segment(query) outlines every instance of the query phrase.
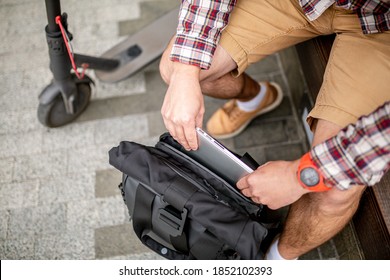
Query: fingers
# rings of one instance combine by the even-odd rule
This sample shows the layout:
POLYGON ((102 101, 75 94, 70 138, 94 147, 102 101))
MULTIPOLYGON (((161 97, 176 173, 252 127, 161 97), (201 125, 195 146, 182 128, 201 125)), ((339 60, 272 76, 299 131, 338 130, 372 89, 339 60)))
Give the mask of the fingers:
POLYGON ((198 147, 197 138, 196 133, 195 126, 189 126, 185 127, 181 126, 175 126, 173 138, 177 141, 187 150, 196 150, 198 147))
POLYGON ((251 175, 247 175, 239 180, 236 185, 237 187, 241 192, 241 193, 247 197, 251 198, 252 197, 252 193, 251 188, 248 182, 248 177, 251 175))
POLYGON ((198 141, 197 134, 194 126, 189 128, 190 129, 184 130, 184 134, 188 145, 188 148, 191 150, 197 150, 198 148, 198 141))
POLYGON ((241 192, 243 195, 249 198, 253 201, 258 204, 262 203, 261 198, 262 197, 259 197, 258 191, 256 187, 256 185, 258 185, 256 173, 251 173, 240 179, 237 183, 237 187, 241 192))
POLYGON ((243 178, 237 183, 237 187, 241 190, 241 193, 245 196, 249 198, 254 202, 258 204, 264 204, 260 197, 254 193, 254 187, 248 184, 248 180, 247 177, 251 175, 247 175, 247 176, 243 178))
POLYGON ((197 134, 195 128, 195 123, 190 124, 186 124, 184 125, 179 123, 179 124, 176 123, 167 118, 164 118, 164 122, 166 127, 173 138, 178 142, 187 150, 196 150, 198 147, 198 141, 197 134))
POLYGON ((169 87, 165 97, 161 111, 165 126, 168 130, 174 139, 178 141, 186 150, 196 150, 198 147, 198 140, 195 128, 197 126, 201 127, 203 121, 204 109, 203 96, 198 85, 198 91, 192 92, 191 93, 187 90, 178 89, 169 87), (184 92, 187 94, 182 94, 184 92))
POLYGON ((169 132, 173 138, 177 141, 187 150, 194 150, 198 149, 198 139, 196 131, 196 127, 201 127, 203 120, 204 111, 203 106, 195 107, 195 109, 191 107, 192 103, 189 107, 187 103, 183 105, 174 107, 181 109, 185 106, 189 109, 180 110, 169 108, 169 106, 164 103, 161 111, 164 123, 169 132))
POLYGON ((247 177, 250 175, 248 175, 244 177, 239 180, 236 185, 239 190, 243 190, 249 187, 247 181, 247 177))

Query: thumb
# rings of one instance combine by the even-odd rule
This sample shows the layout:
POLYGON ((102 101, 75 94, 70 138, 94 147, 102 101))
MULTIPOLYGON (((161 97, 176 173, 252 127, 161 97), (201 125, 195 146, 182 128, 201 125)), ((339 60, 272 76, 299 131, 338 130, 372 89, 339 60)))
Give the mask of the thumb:
POLYGON ((236 184, 236 185, 238 189, 242 190, 248 187, 247 181, 247 177, 251 174, 249 174, 243 177, 239 180, 238 181, 236 184))

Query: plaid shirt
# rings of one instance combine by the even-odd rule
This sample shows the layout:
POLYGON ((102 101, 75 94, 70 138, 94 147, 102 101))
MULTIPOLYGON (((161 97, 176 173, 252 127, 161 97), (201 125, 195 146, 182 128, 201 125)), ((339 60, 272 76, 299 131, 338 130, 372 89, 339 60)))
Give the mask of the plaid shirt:
POLYGON ((390 100, 368 116, 360 118, 356 124, 347 126, 335 136, 316 146, 310 152, 313 160, 323 174, 326 183, 337 187, 342 190, 347 189, 355 185, 361 185, 372 186, 379 181, 390 167, 390 100))
POLYGON ((236 0, 183 0, 179 14, 179 22, 176 34, 176 39, 171 54, 171 60, 187 64, 194 65, 206 70, 210 67, 212 58, 221 35, 222 30, 226 27, 230 13, 235 5, 236 0))
POLYGON ((341 8, 355 11, 359 18, 362 30, 364 34, 369 34, 381 32, 389 30, 390 24, 390 0, 299 0, 301 6, 307 17, 311 20, 315 20, 329 7, 334 4, 341 8))
MULTIPOLYGON (((179 14, 179 22, 176 34, 176 40, 173 46, 170 57, 172 61, 176 61, 197 66, 203 69, 209 69, 215 50, 220 38, 222 30, 226 27, 230 14, 238 0, 183 0, 179 14)), ((334 3, 342 8, 355 10, 357 13, 361 22, 363 32, 367 34, 389 30, 390 24, 390 16, 389 12, 390 0, 305 0, 299 0, 304 11, 309 19, 312 20, 319 17, 328 7, 334 3)))

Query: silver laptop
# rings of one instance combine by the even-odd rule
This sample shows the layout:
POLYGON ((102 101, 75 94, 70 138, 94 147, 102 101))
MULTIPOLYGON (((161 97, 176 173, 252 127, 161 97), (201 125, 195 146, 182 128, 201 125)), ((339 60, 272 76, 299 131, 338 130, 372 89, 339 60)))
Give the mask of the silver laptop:
POLYGON ((245 175, 250 174, 253 170, 219 142, 213 138, 200 128, 196 128, 197 133, 198 137, 199 148, 195 151, 185 151, 188 155, 198 161, 224 179, 235 186, 238 180, 245 176, 245 175))

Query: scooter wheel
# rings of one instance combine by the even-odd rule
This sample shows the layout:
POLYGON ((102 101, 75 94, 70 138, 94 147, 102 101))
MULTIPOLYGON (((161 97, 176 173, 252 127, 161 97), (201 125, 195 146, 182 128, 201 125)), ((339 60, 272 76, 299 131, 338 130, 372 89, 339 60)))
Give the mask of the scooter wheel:
POLYGON ((38 109, 38 119, 44 126, 51 127, 59 127, 67 124, 75 120, 87 107, 89 103, 91 95, 91 88, 90 84, 86 82, 87 83, 80 83, 76 85, 77 89, 76 97, 75 97, 73 105, 74 107, 74 114, 67 114, 61 93, 59 91, 56 97, 53 101, 47 104, 39 104, 38 109))

